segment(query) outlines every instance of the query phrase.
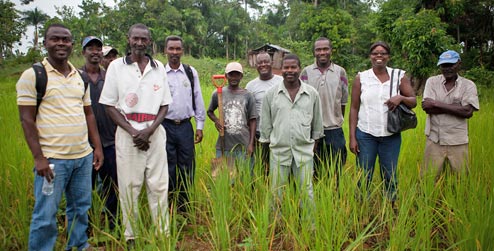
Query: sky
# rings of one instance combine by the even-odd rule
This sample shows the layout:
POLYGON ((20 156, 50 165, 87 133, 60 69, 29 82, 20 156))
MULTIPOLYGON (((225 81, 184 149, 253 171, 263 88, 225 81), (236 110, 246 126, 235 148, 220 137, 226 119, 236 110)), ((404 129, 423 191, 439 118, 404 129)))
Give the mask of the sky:
MULTIPOLYGON (((21 11, 32 10, 36 7, 43 12, 47 14, 51 17, 56 16, 56 7, 62 7, 63 5, 70 6, 74 8, 75 13, 78 13, 81 9, 77 6, 82 3, 82 0, 35 0, 31 2, 27 5, 22 5, 20 0, 9 0, 16 5, 16 9, 21 11)), ((33 37, 34 31, 34 27, 29 26, 21 40, 21 45, 14 46, 14 50, 18 49, 22 52, 26 52, 28 47, 32 46, 33 37)), ((115 5, 114 0, 95 0, 103 2, 106 5, 111 7, 115 5)))

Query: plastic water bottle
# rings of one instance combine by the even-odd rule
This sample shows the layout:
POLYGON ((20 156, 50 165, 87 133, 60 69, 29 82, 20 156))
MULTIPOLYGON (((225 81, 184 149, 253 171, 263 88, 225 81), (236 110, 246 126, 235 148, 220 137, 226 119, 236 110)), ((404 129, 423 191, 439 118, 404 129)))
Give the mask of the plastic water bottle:
POLYGON ((53 194, 54 188, 54 184, 55 174, 54 169, 55 165, 53 164, 49 164, 49 166, 53 173, 53 178, 50 183, 45 177, 42 188, 42 192, 43 194, 48 196, 52 194, 53 194))

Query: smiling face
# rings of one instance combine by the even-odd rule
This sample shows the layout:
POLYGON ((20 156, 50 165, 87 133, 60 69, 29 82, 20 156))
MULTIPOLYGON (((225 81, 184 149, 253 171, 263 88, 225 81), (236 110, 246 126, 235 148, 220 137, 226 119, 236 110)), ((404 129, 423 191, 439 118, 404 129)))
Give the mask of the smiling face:
POLYGON ((389 52, 382 46, 377 46, 371 51, 370 56, 371 62, 373 67, 378 68, 386 67, 387 63, 389 60, 389 52))
POLYGON ((98 64, 101 62, 103 53, 102 52, 102 46, 99 42, 95 41, 92 41, 84 47, 83 52, 83 56, 85 57, 86 63, 93 64, 98 64))
POLYGON ((166 47, 166 52, 165 50, 170 65, 179 65, 180 63, 180 59, 183 54, 183 49, 182 42, 179 40, 170 40, 169 42, 168 40, 166 47))
POLYGON ((296 59, 284 59, 282 65, 282 75, 286 83, 294 83, 298 81, 301 70, 299 63, 296 59))
POLYGON ((269 80, 272 76, 272 61, 270 55, 266 53, 261 53, 257 55, 256 60, 257 71, 258 71, 260 79, 265 80, 269 80))
POLYGON ((73 44, 72 35, 70 31, 66 28, 54 26, 55 27, 50 27, 46 34, 45 38, 43 42, 45 49, 47 50, 48 56, 51 60, 59 62, 68 60, 73 48, 73 44))
POLYGON ((316 59, 316 62, 319 67, 325 67, 330 63, 331 53, 332 53, 331 48, 332 50, 329 40, 320 40, 315 42, 314 47, 314 55, 316 59))

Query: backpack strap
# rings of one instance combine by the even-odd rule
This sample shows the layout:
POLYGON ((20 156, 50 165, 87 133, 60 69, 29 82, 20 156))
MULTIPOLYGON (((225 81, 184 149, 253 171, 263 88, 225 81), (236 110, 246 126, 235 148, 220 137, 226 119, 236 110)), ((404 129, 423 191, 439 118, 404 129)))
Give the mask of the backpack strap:
POLYGON ((182 64, 184 68, 186 74, 191 84, 192 98, 192 105, 194 112, 196 109, 195 98, 194 89, 194 85, 195 87, 194 81, 193 72, 190 66, 186 64, 182 64))
POLYGON ((35 86, 37 94, 36 97, 36 113, 37 113, 42 100, 46 92, 47 84, 47 74, 46 70, 44 66, 41 62, 37 62, 32 65, 32 67, 35 73, 35 86))

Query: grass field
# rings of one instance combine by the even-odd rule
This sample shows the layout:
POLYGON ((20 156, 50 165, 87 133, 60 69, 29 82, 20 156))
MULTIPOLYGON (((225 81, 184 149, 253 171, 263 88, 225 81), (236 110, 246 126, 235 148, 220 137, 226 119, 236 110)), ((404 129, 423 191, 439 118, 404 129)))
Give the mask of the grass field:
MULTIPOLYGON (((210 160, 214 155, 214 146, 217 134, 211 121, 207 120, 202 143, 196 146, 197 170, 195 185, 191 192, 192 202, 190 216, 186 219, 172 212, 172 232, 169 238, 155 235, 147 207, 142 200, 141 220, 136 223, 140 237, 137 242, 137 250, 494 250, 494 171, 492 164, 494 157, 494 134, 492 129, 494 116, 493 91, 479 89, 481 108, 469 121, 471 170, 468 176, 458 177, 447 175, 436 184, 431 176, 419 180, 419 172, 425 144, 424 128, 425 114, 419 107, 414 110, 418 113, 419 124, 417 128, 403 133, 398 172, 399 180, 399 197, 396 213, 381 195, 381 183, 379 173, 375 173, 370 199, 361 202, 356 199, 356 184, 360 174, 355 166, 355 157, 350 154, 337 191, 334 180, 325 177, 314 185, 316 210, 313 216, 314 228, 310 220, 299 220, 304 213, 298 206, 300 200, 294 188, 288 188, 282 211, 283 215, 277 221, 271 214, 268 186, 258 165, 253 180, 246 175, 239 175, 233 187, 226 172, 214 181, 210 177, 210 160)), ((0 71, 0 128, 4 131, 0 140, 0 227, 0 250, 26 250, 31 213, 34 202, 32 189, 33 177, 33 161, 23 136, 16 105, 15 83, 21 71, 28 66, 24 66, 0 71)), ((103 250, 125 250, 122 228, 111 233, 100 221, 92 224, 91 243, 103 250)), ((206 108, 213 90, 209 76, 223 72, 224 62, 208 59, 185 59, 200 71, 206 108)), ((55 250, 62 250, 65 243, 64 211, 59 212, 59 223, 60 236, 55 250)), ((95 196, 91 214, 93 219, 98 217, 102 209, 101 199, 95 196)), ((243 84, 255 77, 256 69, 247 69, 243 84)), ((343 127, 348 139, 348 121, 343 127)), ((77 65, 81 64, 81 59, 75 59, 77 65)))

